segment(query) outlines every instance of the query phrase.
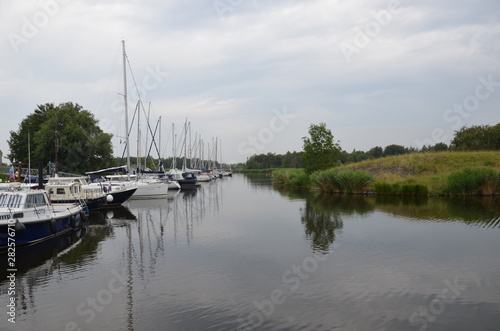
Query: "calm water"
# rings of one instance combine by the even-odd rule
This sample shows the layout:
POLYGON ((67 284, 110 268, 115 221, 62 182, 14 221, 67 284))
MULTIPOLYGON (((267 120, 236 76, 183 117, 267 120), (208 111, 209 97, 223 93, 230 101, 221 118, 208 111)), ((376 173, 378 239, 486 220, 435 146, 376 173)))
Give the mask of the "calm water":
POLYGON ((7 306, 6 256, 2 256, 1 301, 4 308, 0 320, 0 330, 350 330, 500 330, 500 202, 489 199, 446 200, 440 199, 409 200, 356 197, 315 197, 277 191, 270 186, 269 177, 258 175, 249 176, 236 174, 233 178, 227 178, 203 185, 200 189, 173 194, 166 199, 146 201, 130 201, 122 207, 92 214, 88 227, 70 236, 17 251, 16 324, 8 323, 7 306))

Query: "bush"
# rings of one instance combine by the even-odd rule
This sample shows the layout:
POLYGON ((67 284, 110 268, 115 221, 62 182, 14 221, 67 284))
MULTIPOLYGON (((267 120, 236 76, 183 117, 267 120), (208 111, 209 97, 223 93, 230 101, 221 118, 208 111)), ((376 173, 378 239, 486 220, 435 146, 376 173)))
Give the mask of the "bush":
POLYGON ((455 195, 491 195, 495 194, 500 186, 500 172, 497 171, 491 168, 467 168, 463 170, 454 172, 448 176, 445 191, 445 193, 455 195))

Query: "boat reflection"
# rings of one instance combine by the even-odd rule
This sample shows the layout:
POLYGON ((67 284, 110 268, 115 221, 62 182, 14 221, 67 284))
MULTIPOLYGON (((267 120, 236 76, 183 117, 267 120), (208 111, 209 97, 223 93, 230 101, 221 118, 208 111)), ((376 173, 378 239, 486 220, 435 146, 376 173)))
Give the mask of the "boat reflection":
MULTIPOLYGON (((75 245, 79 244, 87 231, 87 227, 85 225, 80 229, 39 243, 17 248, 16 249, 16 261, 17 277, 21 276, 33 269, 48 269, 43 273, 50 273, 55 268, 56 268, 61 256, 63 256, 68 249, 75 245)), ((7 268, 3 268, 0 272, 1 281, 0 285, 6 282, 7 272, 7 268)), ((0 255, 1 259, 6 261, 7 252, 0 255)))

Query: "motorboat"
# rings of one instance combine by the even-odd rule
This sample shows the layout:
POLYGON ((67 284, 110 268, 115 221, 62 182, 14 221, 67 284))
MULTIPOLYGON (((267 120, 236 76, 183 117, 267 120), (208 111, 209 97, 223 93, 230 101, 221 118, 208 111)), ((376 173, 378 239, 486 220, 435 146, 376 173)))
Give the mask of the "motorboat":
POLYGON ((0 191, 0 251, 5 251, 19 245, 33 244, 39 242, 67 233, 81 227, 83 221, 87 219, 85 213, 81 204, 55 204, 51 202, 48 191, 43 189, 22 189, 19 187, 12 187, 11 189, 0 191))

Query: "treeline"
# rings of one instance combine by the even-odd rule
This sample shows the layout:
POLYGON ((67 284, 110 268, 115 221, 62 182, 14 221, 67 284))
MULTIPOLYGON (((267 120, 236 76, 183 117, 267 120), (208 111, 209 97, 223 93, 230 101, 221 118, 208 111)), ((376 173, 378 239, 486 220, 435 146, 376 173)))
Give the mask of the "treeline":
MULTIPOLYGON (((342 151, 337 162, 339 164, 356 163, 364 160, 380 158, 390 156, 415 153, 424 153, 448 151, 468 151, 495 150, 500 151, 500 123, 493 126, 485 125, 478 126, 464 127, 455 132, 454 137, 449 145, 442 142, 437 143, 434 145, 425 145, 420 148, 392 144, 385 147, 378 146, 374 147, 367 151, 359 151, 353 150, 352 152, 342 151)), ((244 165, 244 169, 292 168, 303 168, 301 156, 303 152, 294 152, 283 154, 268 153, 251 156, 244 165)))
POLYGON ((247 160, 243 167, 245 169, 258 169, 281 168, 302 168, 303 166, 301 159, 302 152, 297 152, 288 152, 282 155, 280 154, 271 153, 254 155, 247 159, 247 160))

